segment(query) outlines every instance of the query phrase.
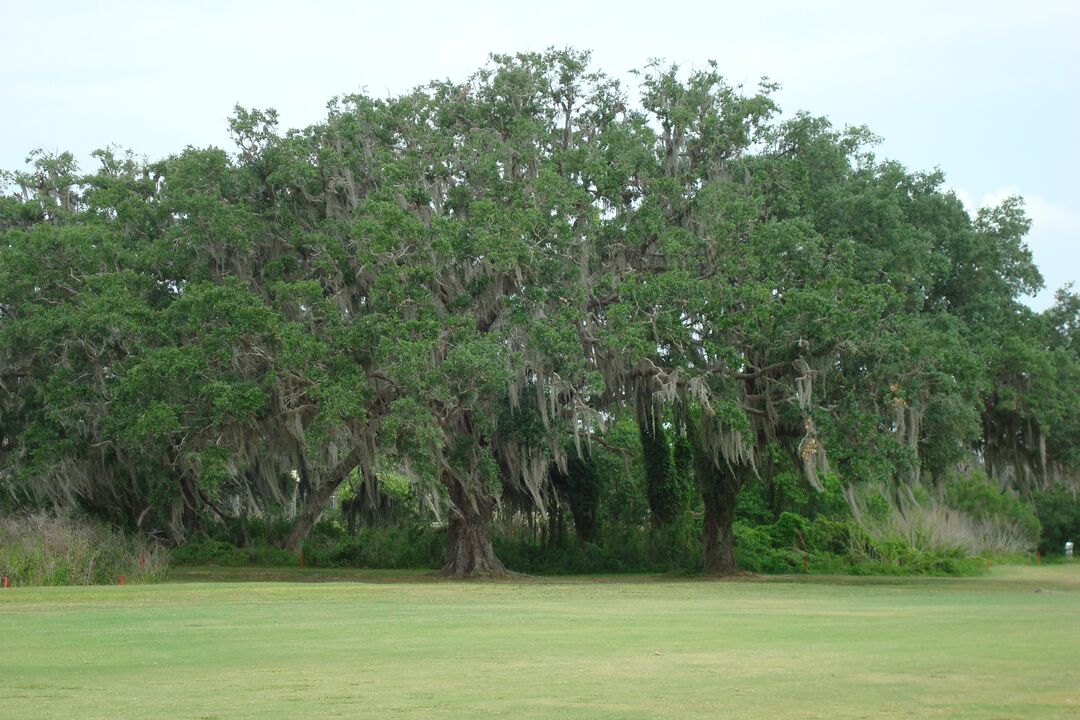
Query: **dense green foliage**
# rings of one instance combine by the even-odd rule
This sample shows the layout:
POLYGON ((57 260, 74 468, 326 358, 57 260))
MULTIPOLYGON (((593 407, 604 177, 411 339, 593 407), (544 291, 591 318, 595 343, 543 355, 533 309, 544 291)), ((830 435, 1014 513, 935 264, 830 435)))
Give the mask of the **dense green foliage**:
POLYGON ((352 95, 331 102, 326 120, 305 129, 278 131, 276 112, 238 108, 230 122, 236 152, 196 147, 154 162, 103 149, 96 172, 80 173, 71 155, 34 152, 27 170, 5 174, 0 204, 0 503, 13 508, 73 508, 169 544, 216 541, 187 552, 228 562, 298 553, 307 539, 317 562, 414 566, 441 552, 447 574, 480 575, 518 569, 797 569, 805 552, 938 571, 934 560, 1034 542, 1039 527, 1027 504, 1034 493, 1075 483, 1080 439, 1080 300, 1066 287, 1048 312, 1036 315, 1019 301, 1042 283, 1023 240, 1030 225, 1018 197, 970 216, 938 172, 914 172, 873 155, 874 137, 864 128, 837 129, 822 117, 781 115, 768 82, 755 89, 730 86, 712 67, 688 73, 655 63, 641 70, 636 101, 578 51, 497 56, 464 83, 436 82, 399 97, 352 95), (826 551, 810 543, 831 522, 847 528, 848 545, 826 551), (349 537, 322 542, 312 531, 321 516, 349 537))
POLYGON ((1062 553, 1066 541, 1080 543, 1080 529, 1080 495, 1074 490, 1063 488, 1054 488, 1038 493, 1035 497, 1035 505, 1043 532, 1039 546, 1042 553, 1062 553))

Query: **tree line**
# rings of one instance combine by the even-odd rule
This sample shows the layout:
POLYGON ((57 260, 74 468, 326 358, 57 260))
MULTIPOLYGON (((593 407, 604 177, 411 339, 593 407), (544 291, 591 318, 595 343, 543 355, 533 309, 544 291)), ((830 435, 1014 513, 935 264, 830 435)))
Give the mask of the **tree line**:
POLYGON ((331 102, 324 122, 281 132, 275 111, 236 108, 229 124, 236 151, 191 148, 155 162, 113 149, 97 151, 95 172, 80 173, 71 154, 33 153, 25 170, 5 173, 0 212, 0 507, 71 506, 177 544, 203 526, 295 505, 284 546, 295 550, 344 486, 356 485, 353 501, 377 507, 383 474, 405 478, 441 508, 448 538, 444 571, 457 576, 503 572, 492 544, 493 522, 516 507, 547 517, 561 501, 583 543, 598 533, 594 476, 597 452, 637 459, 643 469, 650 524, 663 527, 692 505, 701 518, 701 566, 710 573, 735 571, 733 523, 740 490, 796 475, 811 488, 881 480, 896 488, 947 483, 957 469, 981 466, 1001 491, 1024 493, 1074 482, 1079 458, 1080 297, 1063 288, 1053 308, 1037 314, 1020 301, 1043 283, 1023 239, 1031 224, 1018 197, 970 215, 937 172, 915 172, 874 155, 875 137, 865 128, 837 128, 821 116, 780 114, 773 85, 731 86, 713 67, 687 72, 655 62, 640 71, 637 98, 590 65, 588 53, 568 50, 495 57, 465 82, 434 82, 397 97, 343 96, 331 102), (636 442, 612 428, 636 425, 636 442))

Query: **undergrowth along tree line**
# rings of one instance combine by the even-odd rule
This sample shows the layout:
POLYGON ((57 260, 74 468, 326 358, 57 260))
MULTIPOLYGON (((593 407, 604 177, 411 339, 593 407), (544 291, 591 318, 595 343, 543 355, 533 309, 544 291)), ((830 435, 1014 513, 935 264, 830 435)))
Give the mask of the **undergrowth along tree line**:
POLYGON ((71 155, 34 152, 28 169, 7 173, 0 213, 0 499, 7 509, 70 508, 171 545, 208 541, 298 552, 322 517, 326 562, 368 562, 379 533, 412 537, 413 564, 438 560, 448 575, 487 575, 515 569, 770 568, 790 569, 814 551, 857 567, 863 559, 910 567, 931 550, 943 557, 1028 549, 1040 538, 1032 502, 1046 496, 1045 518, 1076 501, 1080 297, 1062 288, 1052 309, 1036 314, 1019 301, 1042 284, 1023 239, 1030 225, 1018 197, 970 215, 937 172, 915 172, 873 155, 874 135, 806 114, 782 117, 769 82, 752 89, 729 85, 713 66, 690 72, 655 62, 640 71, 637 98, 589 64, 588 53, 569 50, 499 56, 464 82, 436 82, 387 100, 358 93, 333 100, 324 122, 282 133, 274 111, 237 108, 229 123, 236 151, 192 148, 153 162, 111 148, 94 153, 100 168, 80 174, 71 155))

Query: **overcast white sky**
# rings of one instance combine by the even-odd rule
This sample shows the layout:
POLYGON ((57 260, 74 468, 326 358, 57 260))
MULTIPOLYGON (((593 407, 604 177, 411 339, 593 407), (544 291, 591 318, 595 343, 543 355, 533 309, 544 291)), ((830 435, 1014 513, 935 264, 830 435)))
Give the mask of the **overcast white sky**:
POLYGON ((234 104, 279 110, 283 128, 316 123, 330 97, 364 88, 373 93, 398 93, 434 78, 463 79, 491 53, 573 46, 593 50, 597 67, 622 78, 655 56, 695 68, 714 58, 730 81, 752 85, 763 75, 783 84, 779 101, 786 112, 801 110, 828 116, 837 124, 866 124, 885 140, 877 153, 919 170, 942 168, 950 185, 973 208, 1017 193, 1024 196, 1035 225, 1028 239, 1049 288, 1031 302, 1040 309, 1051 301, 1053 290, 1080 277, 1080 3, 1065 1, 903 2, 772 2, 764 9, 747 2, 620 2, 548 0, 519 7, 509 2, 328 2, 310 1, 42 2, 0 0, 0 168, 16 170, 33 147, 70 151, 85 159, 93 149, 115 142, 155 159, 187 146, 227 145, 226 120, 234 104))

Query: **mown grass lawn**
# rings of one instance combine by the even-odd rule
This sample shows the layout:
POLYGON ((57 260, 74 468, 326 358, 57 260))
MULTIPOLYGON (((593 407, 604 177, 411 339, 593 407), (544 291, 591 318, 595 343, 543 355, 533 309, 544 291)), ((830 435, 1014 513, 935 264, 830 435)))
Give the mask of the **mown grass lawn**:
POLYGON ((1037 718, 1080 717, 1080 563, 1067 566, 997 567, 986 577, 965 579, 770 578, 723 581, 634 578, 556 579, 454 583, 398 573, 265 571, 260 582, 224 582, 251 575, 210 569, 189 571, 162 585, 76 588, 15 588, 0 591, 0 718, 296 718, 363 717, 816 718, 1037 718))

